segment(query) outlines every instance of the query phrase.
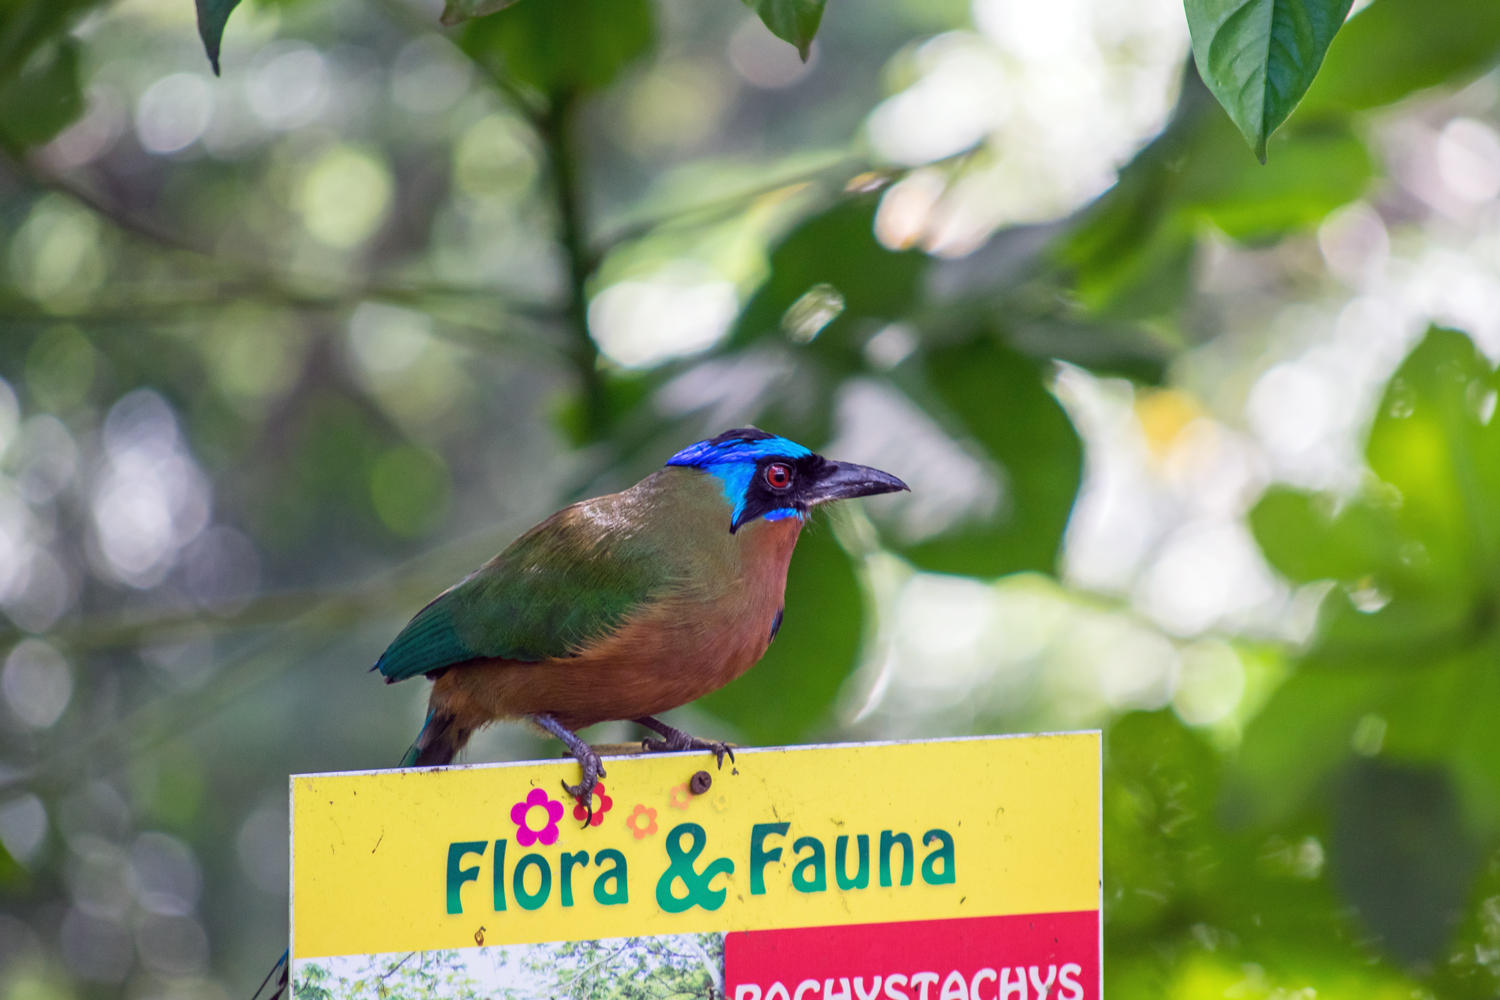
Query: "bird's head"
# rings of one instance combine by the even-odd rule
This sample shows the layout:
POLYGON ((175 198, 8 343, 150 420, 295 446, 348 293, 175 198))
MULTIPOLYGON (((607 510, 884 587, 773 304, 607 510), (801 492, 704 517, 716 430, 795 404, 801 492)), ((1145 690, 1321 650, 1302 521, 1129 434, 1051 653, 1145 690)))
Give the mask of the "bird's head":
POLYGON ((711 439, 691 445, 670 458, 666 465, 696 468, 721 480, 725 497, 732 509, 730 532, 757 518, 773 521, 791 517, 803 517, 811 507, 830 501, 906 490, 910 487, 893 475, 865 466, 829 460, 790 440, 752 428, 729 430, 711 439))

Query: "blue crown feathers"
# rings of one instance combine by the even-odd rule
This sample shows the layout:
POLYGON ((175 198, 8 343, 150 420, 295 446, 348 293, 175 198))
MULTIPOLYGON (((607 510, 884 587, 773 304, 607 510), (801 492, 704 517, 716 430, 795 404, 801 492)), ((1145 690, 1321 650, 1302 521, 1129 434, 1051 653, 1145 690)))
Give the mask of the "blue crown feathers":
POLYGON ((678 452, 668 460, 667 465, 686 466, 707 469, 713 466, 741 463, 752 466, 763 458, 784 457, 794 460, 812 455, 810 450, 790 440, 753 428, 742 428, 727 431, 711 439, 698 442, 678 452))

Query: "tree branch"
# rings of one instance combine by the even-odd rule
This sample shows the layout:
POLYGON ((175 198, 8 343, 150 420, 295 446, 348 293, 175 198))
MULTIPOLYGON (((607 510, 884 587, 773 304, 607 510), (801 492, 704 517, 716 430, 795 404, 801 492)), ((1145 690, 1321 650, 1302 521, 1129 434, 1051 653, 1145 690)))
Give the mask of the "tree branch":
MULTIPOLYGON (((301 308, 333 308, 364 300, 404 306, 419 306, 424 298, 477 298, 497 302, 508 314, 543 320, 557 320, 565 310, 554 303, 506 299, 498 289, 438 283, 426 284, 393 284, 378 282, 346 282, 338 279, 305 275, 287 275, 261 262, 228 256, 181 233, 124 209, 76 182, 41 170, 30 160, 11 158, 13 172, 26 183, 69 196, 118 228, 167 249, 189 254, 219 268, 230 267, 236 274, 214 287, 212 294, 201 301, 205 306, 226 295, 254 296, 301 308)), ((493 333, 492 326, 470 323, 471 327, 493 333)))
POLYGON ((584 437, 591 441, 605 437, 610 422, 603 377, 598 367, 598 349, 589 333, 587 283, 598 262, 590 249, 580 194, 579 166, 573 146, 573 132, 580 98, 574 92, 560 92, 553 95, 550 107, 538 125, 550 169, 549 173, 559 229, 559 236, 568 264, 568 300, 566 308, 574 365, 578 378, 582 404, 584 437))

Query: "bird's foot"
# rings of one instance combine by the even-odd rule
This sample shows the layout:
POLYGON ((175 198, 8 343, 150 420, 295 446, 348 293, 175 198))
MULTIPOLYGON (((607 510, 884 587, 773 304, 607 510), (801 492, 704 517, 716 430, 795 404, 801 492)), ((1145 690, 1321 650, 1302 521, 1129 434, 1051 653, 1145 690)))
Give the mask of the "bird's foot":
POLYGON ((642 740, 644 751, 657 753, 702 750, 711 751, 716 757, 720 770, 726 753, 733 764, 735 760, 731 745, 725 742, 700 739, 667 725, 652 717, 645 717, 633 720, 638 724, 659 734, 663 739, 647 737, 642 740))
POLYGON ((562 789, 585 808, 584 829, 589 826, 593 818, 592 797, 599 778, 607 776, 601 758, 597 752, 573 732, 562 725, 549 714, 539 713, 531 717, 539 727, 563 741, 582 769, 582 779, 579 784, 570 786, 562 780, 562 789))
POLYGON ((581 755, 575 752, 575 757, 579 760, 582 770, 582 779, 578 785, 568 785, 564 779, 562 789, 585 808, 584 829, 589 826, 593 818, 592 799, 594 790, 600 777, 606 776, 601 759, 591 748, 585 747, 586 753, 581 755))

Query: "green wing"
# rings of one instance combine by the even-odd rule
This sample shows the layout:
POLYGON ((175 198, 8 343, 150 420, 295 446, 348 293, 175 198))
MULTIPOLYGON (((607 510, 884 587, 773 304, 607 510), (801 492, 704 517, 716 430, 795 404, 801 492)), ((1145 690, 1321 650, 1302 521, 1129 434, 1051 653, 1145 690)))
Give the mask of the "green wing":
POLYGON ((632 612, 651 601, 669 585, 670 572, 655 547, 644 535, 630 528, 633 518, 618 516, 623 493, 568 507, 532 529, 486 565, 424 607, 395 639, 375 666, 391 683, 476 658, 490 657, 532 662, 573 655, 616 631, 632 612))

